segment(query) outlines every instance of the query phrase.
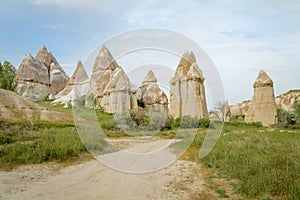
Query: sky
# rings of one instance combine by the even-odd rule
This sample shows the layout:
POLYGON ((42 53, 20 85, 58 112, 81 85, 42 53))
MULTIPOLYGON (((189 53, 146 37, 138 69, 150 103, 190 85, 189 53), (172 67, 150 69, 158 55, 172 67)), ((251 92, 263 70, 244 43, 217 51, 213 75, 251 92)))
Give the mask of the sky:
MULTIPOLYGON (((292 89, 300 89, 300 1, 267 0, 263 1, 255 0, 251 1, 235 0, 170 0, 162 1, 156 0, 134 1, 110 0, 112 1, 96 0, 0 0, 0 23, 1 27, 0 36, 0 62, 8 60, 17 68, 27 53, 36 54, 43 44, 52 52, 66 72, 71 75, 78 60, 84 61, 95 48, 110 38, 125 32, 142 28, 158 28, 170 30, 184 35, 199 44, 211 59, 215 66, 223 83, 226 98, 232 104, 245 100, 251 99, 253 92, 253 84, 260 70, 264 69, 274 81, 275 96, 292 89)), ((161 64, 175 70, 180 58, 179 56, 163 56, 165 54, 136 52, 132 59, 121 58, 117 61, 126 71, 135 64, 137 59, 146 59, 141 63, 146 63, 154 56, 161 59, 161 63, 156 63, 158 69, 161 64)), ((131 74, 129 78, 135 77, 135 73, 131 74)))

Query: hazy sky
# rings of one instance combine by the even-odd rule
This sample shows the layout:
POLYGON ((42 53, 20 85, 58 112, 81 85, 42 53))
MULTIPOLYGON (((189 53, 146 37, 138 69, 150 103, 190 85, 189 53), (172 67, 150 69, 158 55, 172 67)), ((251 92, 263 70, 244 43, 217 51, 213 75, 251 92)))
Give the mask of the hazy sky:
MULTIPOLYGON (((275 94, 277 95, 291 89, 300 88, 300 1, 283 1, 275 0, 271 1, 211 0, 196 1, 182 0, 162 1, 148 0, 144 1, 116 0, 105 1, 100 0, 21 0, 0 0, 0 23, 1 27, 0 48, 0 61, 8 60, 12 62, 17 68, 27 52, 35 55, 43 43, 51 51, 68 74, 72 73, 78 60, 84 60, 93 49, 105 40, 119 33, 139 28, 149 27, 164 28, 178 32, 185 35, 195 41, 206 51, 218 70, 224 85, 226 97, 230 103, 234 103, 251 98, 253 91, 252 85, 260 69, 264 69, 271 77, 275 84, 275 94)), ((175 69, 179 59, 175 58, 163 64, 175 69)), ((121 61, 122 68, 131 66, 123 66, 121 61)))

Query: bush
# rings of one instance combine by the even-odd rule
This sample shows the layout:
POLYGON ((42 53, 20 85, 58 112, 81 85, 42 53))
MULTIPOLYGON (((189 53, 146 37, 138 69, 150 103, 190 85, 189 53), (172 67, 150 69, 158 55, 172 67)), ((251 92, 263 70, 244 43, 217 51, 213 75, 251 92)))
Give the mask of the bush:
POLYGON ((288 122, 287 121, 288 112, 282 109, 283 108, 278 108, 277 111, 277 116, 278 122, 276 123, 280 124, 284 124, 288 122))
POLYGON ((165 124, 162 129, 163 130, 170 130, 176 126, 174 126, 175 124, 174 125, 174 121, 175 123, 174 118, 170 117, 168 117, 165 122, 165 124))
POLYGON ((201 128, 209 128, 210 124, 210 120, 205 118, 202 118, 201 120, 200 118, 199 125, 201 128))
POLYGON ((210 120, 205 118, 199 119, 195 117, 192 117, 187 115, 185 116, 179 117, 175 119, 174 123, 174 127, 179 128, 208 128, 210 124, 210 120))
POLYGON ((138 106, 142 108, 145 108, 146 106, 146 105, 142 98, 140 99, 138 99, 137 102, 138 106))

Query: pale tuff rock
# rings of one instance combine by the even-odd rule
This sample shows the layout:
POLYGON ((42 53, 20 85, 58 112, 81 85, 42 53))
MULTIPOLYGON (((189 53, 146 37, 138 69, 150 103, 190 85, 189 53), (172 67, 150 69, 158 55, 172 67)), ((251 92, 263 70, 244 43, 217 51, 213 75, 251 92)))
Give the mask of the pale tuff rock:
POLYGON ((136 90, 132 86, 127 76, 121 67, 116 62, 107 48, 103 46, 96 58, 93 69, 93 73, 91 77, 90 84, 90 93, 95 95, 96 101, 97 106, 101 106, 105 112, 112 113, 122 113, 127 111, 130 109, 136 109, 137 105, 136 90))
POLYGON ((149 112, 154 111, 156 112, 167 113, 168 109, 168 100, 166 95, 159 87, 157 83, 157 80, 153 72, 150 70, 147 74, 140 87, 142 100, 144 101, 149 112))
POLYGON ((60 96, 64 96, 70 93, 74 87, 74 86, 79 85, 80 85, 89 78, 87 74, 81 61, 78 61, 77 66, 75 70, 66 85, 66 86, 62 92, 60 92, 60 96))
POLYGON ((275 101, 277 109, 278 108, 280 108, 288 112, 292 111, 293 107, 295 102, 300 102, 300 90, 292 90, 290 91, 289 91, 276 97, 275 101))
POLYGON ((205 93, 204 83, 204 79, 203 74, 196 63, 195 55, 190 51, 186 51, 183 55, 177 67, 175 76, 171 79, 170 84, 170 107, 169 114, 174 118, 186 115, 189 115, 193 117, 205 118, 208 117, 208 114, 205 93))
POLYGON ((248 122, 260 122, 265 126, 269 126, 276 123, 276 110, 274 92, 273 86, 273 82, 270 77, 269 77, 265 71, 261 70, 253 86, 254 88, 254 93, 251 101, 249 107, 248 111, 246 114, 245 121, 248 122))
POLYGON ((50 110, 41 106, 22 97, 18 95, 13 92, 1 89, 0 90, 0 117, 2 118, 16 120, 36 120, 59 121, 66 121, 70 122, 73 121, 73 116, 70 114, 62 113, 55 111, 50 110))
POLYGON ((60 103, 65 104, 65 107, 68 107, 70 103, 73 105, 73 100, 81 98, 83 96, 87 95, 89 90, 90 81, 87 74, 81 61, 78 61, 77 66, 74 72, 70 78, 66 86, 60 93, 55 96, 55 101, 53 102, 54 104, 59 102, 60 103))
POLYGON ((17 84, 16 91, 18 94, 27 98, 34 101, 39 101, 44 99, 50 92, 49 76, 48 72, 48 68, 42 63, 35 59, 29 54, 25 56, 25 57, 21 63, 18 70, 17 69, 16 78, 17 84))
POLYGON ((102 95, 103 92, 108 82, 111 80, 115 70, 119 67, 109 51, 105 46, 103 46, 96 58, 94 64, 93 71, 91 77, 91 85, 90 92, 98 96, 102 95))
POLYGON ((224 116, 222 117, 224 117, 223 121, 226 122, 230 122, 231 118, 231 114, 230 107, 228 103, 228 100, 226 100, 224 104, 224 116))
POLYGON ((245 116, 249 108, 250 101, 244 101, 239 103, 238 103, 234 105, 231 105, 230 108, 231 116, 245 116))
MULTIPOLYGON (((300 102, 300 90, 293 90, 289 91, 276 97, 275 100, 276 108, 280 108, 288 112, 292 111, 293 107, 295 102, 300 102)), ((232 116, 245 116, 245 115, 249 108, 250 101, 244 101, 231 106, 230 107, 230 108, 232 116)))
POLYGON ((51 52, 48 52, 47 48, 43 45, 41 49, 38 52, 35 58, 37 60, 44 64, 48 69, 49 71, 50 82, 51 92, 50 90, 51 95, 55 95, 65 87, 67 83, 69 78, 68 77, 57 61, 55 57, 53 56, 51 52))
POLYGON ((24 58, 17 71, 17 78, 16 76, 17 84, 17 93, 31 100, 36 101, 44 100, 43 99, 48 96, 52 96, 56 94, 64 88, 68 80, 68 77, 60 66, 50 51, 49 53, 44 45, 34 58, 29 54, 24 58))

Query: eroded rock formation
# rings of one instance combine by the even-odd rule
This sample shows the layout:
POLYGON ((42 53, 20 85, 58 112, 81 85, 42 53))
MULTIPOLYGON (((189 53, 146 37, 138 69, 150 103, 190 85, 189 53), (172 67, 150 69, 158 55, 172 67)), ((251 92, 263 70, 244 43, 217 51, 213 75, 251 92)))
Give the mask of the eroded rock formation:
POLYGON ((16 76, 17 85, 16 88, 16 92, 20 95, 34 101, 38 101, 43 100, 46 96, 50 94, 50 88, 48 68, 42 63, 32 57, 31 54, 27 54, 21 63, 17 71, 16 76))
POLYGON ((64 71, 60 66, 50 51, 49 53, 44 45, 34 58, 29 54, 25 56, 18 69, 16 77, 17 85, 16 89, 17 93, 29 99, 34 101, 38 101, 43 100, 47 96, 53 96, 63 89, 65 87, 68 80, 68 77, 64 71))
POLYGON ((247 101, 243 101, 239 103, 232 105, 230 107, 231 116, 234 116, 245 117, 246 114, 249 108, 250 101, 249 100, 247 101))
POLYGON ((69 106, 69 103, 73 103, 72 101, 76 99, 78 99, 88 94, 90 82, 87 74, 81 61, 78 61, 77 66, 76 68, 65 87, 60 93, 55 96, 56 100, 52 103, 60 103, 65 104, 65 108, 69 106))
POLYGON ((292 111, 293 107, 295 102, 300 102, 300 90, 292 90, 290 91, 289 91, 276 97, 275 101, 277 109, 278 108, 280 108, 288 112, 292 111))
POLYGON ((101 106, 105 112, 112 113, 123 113, 131 109, 137 109, 137 105, 136 90, 130 82, 127 76, 121 67, 117 63, 107 48, 103 46, 96 58, 94 64, 93 71, 90 82, 90 93, 95 94, 96 102, 97 106, 101 106))
POLYGON ((269 77, 265 71, 261 70, 253 86, 254 87, 254 91, 252 99, 249 105, 249 108, 246 114, 245 119, 246 122, 260 122, 265 126, 269 126, 276 123, 276 110, 274 92, 272 79, 269 77))
POLYGON ((47 48, 43 45, 41 49, 38 52, 35 58, 37 60, 44 64, 48 69, 49 73, 49 77, 50 89, 51 89, 50 93, 51 95, 55 95, 60 91, 65 88, 69 78, 59 64, 56 59, 51 52, 48 52, 47 48))
POLYGON ((170 84, 170 108, 169 113, 172 117, 176 118, 180 116, 188 115, 194 117, 204 118, 208 117, 207 107, 205 94, 204 81, 205 80, 201 71, 196 63, 196 59, 192 51, 186 51, 183 55, 180 61, 176 70, 175 76, 171 79, 170 84))
POLYGON ((168 99, 166 95, 159 87, 157 83, 157 80, 153 72, 150 70, 145 77, 140 87, 141 93, 141 97, 144 102, 146 105, 146 107, 150 113, 152 112, 156 112, 163 113, 167 114, 168 110, 168 99))

